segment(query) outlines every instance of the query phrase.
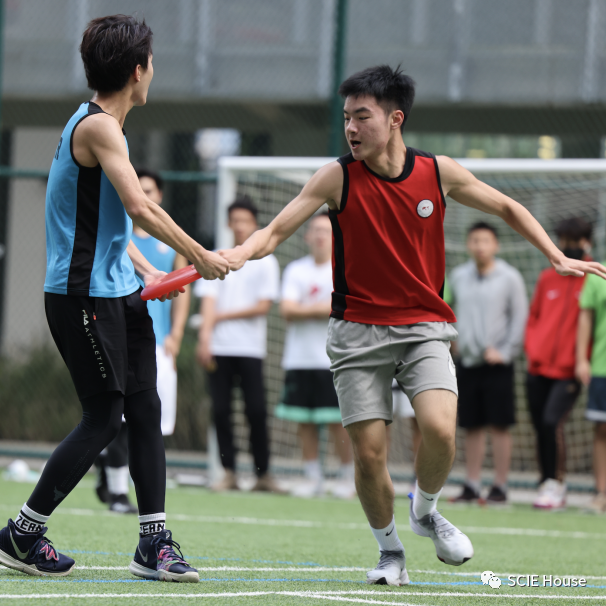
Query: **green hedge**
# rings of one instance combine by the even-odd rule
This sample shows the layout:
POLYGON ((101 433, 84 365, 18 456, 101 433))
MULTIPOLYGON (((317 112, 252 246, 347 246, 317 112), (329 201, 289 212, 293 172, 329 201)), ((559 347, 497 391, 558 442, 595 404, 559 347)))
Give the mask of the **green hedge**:
MULTIPOLYGON (((55 346, 51 343, 31 350, 18 358, 0 358, 0 439, 13 440, 27 440, 57 442, 61 440, 74 428, 81 418, 81 408, 68 371, 55 346)), ((205 450, 209 403, 206 393, 204 374, 195 362, 195 333, 188 331, 185 335, 181 354, 178 360, 179 379, 177 424, 175 434, 166 439, 166 447, 190 450, 205 450)))

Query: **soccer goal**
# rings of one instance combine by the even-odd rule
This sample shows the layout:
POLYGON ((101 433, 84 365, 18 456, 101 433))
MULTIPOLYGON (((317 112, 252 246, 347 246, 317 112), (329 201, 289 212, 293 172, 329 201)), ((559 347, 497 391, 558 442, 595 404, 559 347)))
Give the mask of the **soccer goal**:
MULTIPOLYGON (((527 207, 551 235, 557 221, 572 216, 580 216, 594 225, 594 258, 603 260, 606 235, 606 160, 460 159, 460 163, 484 181, 527 207)), ((227 224, 227 207, 239 195, 248 195, 259 208, 259 221, 261 226, 267 225, 284 206, 297 195, 314 172, 334 159, 330 158, 244 157, 224 157, 219 164, 218 201, 216 220, 216 246, 220 248, 233 246, 233 239, 227 224)), ((477 220, 486 220, 498 228, 501 244, 500 257, 518 268, 524 277, 530 298, 540 271, 548 265, 546 260, 537 250, 501 221, 447 199, 445 226, 447 272, 467 260, 465 237, 468 226, 477 220)), ((271 412, 280 397, 283 375, 280 365, 286 326, 275 305, 269 317, 268 352, 265 367, 266 384, 270 413, 273 465, 283 471, 300 469, 300 456, 295 424, 274 418, 271 412)), ((536 469, 535 440, 527 409, 525 390, 525 361, 521 357, 516 363, 517 424, 514 430, 512 470, 527 471, 536 469)), ((585 396, 582 396, 573 411, 566 426, 569 473, 585 473, 591 470, 592 427, 584 418, 585 396)), ((390 463, 393 475, 405 478, 410 474, 412 435, 410 425, 407 419, 396 419, 392 427, 390 445, 390 463)), ((290 262, 307 254, 302 228, 274 252, 282 269, 290 262)), ((235 419, 241 449, 246 450, 248 432, 242 410, 241 398, 237 397, 235 419)), ((324 456, 327 468, 337 468, 332 445, 324 439, 324 456)), ((456 465, 465 462, 459 436, 456 465)), ((491 465, 491 454, 489 450, 485 464, 491 465)))

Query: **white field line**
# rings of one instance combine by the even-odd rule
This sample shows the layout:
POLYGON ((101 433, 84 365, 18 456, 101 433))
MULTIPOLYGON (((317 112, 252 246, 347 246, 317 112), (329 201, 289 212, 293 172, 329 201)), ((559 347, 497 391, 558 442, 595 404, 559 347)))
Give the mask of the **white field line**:
MULTIPOLYGON (((368 531, 368 524, 362 523, 329 523, 307 520, 291 520, 256 518, 236 516, 195 516, 172 513, 168 513, 168 521, 172 520, 208 524, 234 524, 281 527, 310 528, 330 528, 342 530, 359 530, 368 531)), ((589 539, 606 540, 606 534, 572 531, 565 531, 523 528, 459 526, 460 530, 472 533, 484 534, 544 537, 556 538, 579 539, 585 540, 589 539)), ((72 508, 61 508, 56 510, 56 514, 97 517, 111 517, 123 515, 107 511, 97 511, 88 509, 72 508)), ((409 525, 397 525, 398 531, 406 531, 411 532, 409 525)), ((0 506, 0 509, 9 509, 9 506, 0 506)))
MULTIPOLYGON (((107 593, 97 594, 88 593, 84 594, 0 594, 0 599, 42 599, 109 598, 113 599, 120 598, 128 599, 133 598, 178 598, 213 598, 254 597, 270 595, 276 595, 298 597, 309 599, 323 599, 345 601, 353 601, 361 603, 383 604, 397 606, 416 606, 412 604, 399 601, 394 602, 372 599, 366 599, 362 596, 372 596, 376 598, 380 596, 391 597, 395 593, 389 593, 362 591, 303 591, 299 592, 285 591, 254 591, 252 592, 197 593, 184 594, 152 593, 111 594, 107 593), (344 596, 352 596, 350 599, 344 596)), ((404 589, 400 595, 406 598, 410 596, 425 597, 473 597, 511 599, 584 600, 603 601, 605 596, 582 596, 555 594, 509 594, 496 591, 489 593, 451 592, 411 592, 404 589)))
MULTIPOLYGON (((251 567, 222 566, 218 567, 196 567, 198 571, 203 572, 303 572, 307 573, 320 572, 365 572, 370 569, 367 567, 324 567, 320 566, 314 567, 251 567)), ((481 572, 451 572, 428 570, 409 570, 410 574, 421 574, 450 576, 473 577, 477 577, 479 583, 481 572)), ((128 571, 128 566, 75 566, 74 570, 124 571, 128 571)), ((598 576, 578 574, 574 575, 561 575, 553 574, 552 576, 560 578, 584 578, 590 580, 606 580, 606 576, 598 576)), ((502 579, 512 575, 517 576, 518 573, 505 573, 499 572, 494 574, 502 579)), ((5 568, 1 564, 0 568, 5 568)))
MULTIPOLYGON (((369 568, 359 567, 266 567, 240 567, 222 566, 220 567, 196 567, 197 571, 212 572, 365 572, 369 568)), ((79 570, 117 570, 124 571, 128 570, 128 566, 75 566, 74 569, 79 570)))
POLYGON ((339 596, 333 596, 308 592, 246 592, 248 593, 200 594, 51 594, 29 595, 4 595, 0 594, 0 599, 66 599, 81 598, 85 599, 96 598, 109 598, 113 599, 120 598, 126 599, 135 598, 208 598, 257 597, 271 595, 275 595, 304 598, 306 600, 311 600, 316 599, 321 600, 340 601, 352 603, 371 604, 380 604, 388 606, 427 606, 398 601, 399 602, 358 598, 350 598, 339 596))

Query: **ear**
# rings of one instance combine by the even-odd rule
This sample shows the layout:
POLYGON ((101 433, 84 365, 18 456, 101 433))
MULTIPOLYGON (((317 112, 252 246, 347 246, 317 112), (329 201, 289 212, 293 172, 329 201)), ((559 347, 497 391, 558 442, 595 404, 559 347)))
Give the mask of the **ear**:
POLYGON ((397 130, 401 129, 405 117, 403 112, 401 110, 397 110, 392 113, 391 118, 390 128, 393 130, 397 130))
POLYGON ((137 65, 133 74, 134 79, 137 83, 141 81, 142 72, 142 68, 141 65, 137 65))

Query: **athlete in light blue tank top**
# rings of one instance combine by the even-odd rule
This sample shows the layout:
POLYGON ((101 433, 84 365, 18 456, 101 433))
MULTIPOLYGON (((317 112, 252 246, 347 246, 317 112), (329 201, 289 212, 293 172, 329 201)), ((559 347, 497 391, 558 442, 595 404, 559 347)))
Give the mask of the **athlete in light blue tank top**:
MULTIPOLYGON (((133 242, 150 263, 159 270, 168 273, 173 272, 175 262, 176 252, 164 243, 151 236, 142 237, 133 232, 132 238, 133 242)), ((147 302, 148 311, 153 321, 154 331, 157 345, 163 345, 166 337, 171 331, 171 319, 172 301, 161 302, 157 300, 147 302)))
POLYGON ((73 155, 73 132, 77 125, 89 116, 105 112, 93 101, 82 104, 66 125, 58 145, 50 171, 46 197, 46 223, 47 269, 44 290, 50 293, 112 298, 124 296, 135 292, 139 287, 132 262, 126 251, 132 232, 132 223, 116 190, 110 182, 99 164, 92 168, 81 166, 73 155))
POLYGON ((153 74, 151 29, 144 21, 128 15, 112 15, 91 20, 83 34, 80 49, 88 85, 94 92, 92 101, 82 104, 64 128, 50 171, 46 199, 47 269, 44 300, 49 330, 70 373, 83 409, 83 420, 51 455, 32 494, 17 514, 0 531, 0 562, 10 568, 33 575, 66 576, 74 569, 75 560, 57 551, 45 535, 49 517, 90 468, 98 455, 119 433, 123 415, 128 422, 129 462, 140 512, 138 544, 128 570, 136 576, 151 580, 199 582, 199 573, 174 551, 173 533, 165 529, 165 491, 166 463, 161 426, 161 403, 157 390, 156 341, 146 304, 139 295, 135 272, 148 285, 166 275, 154 267, 131 241, 132 221, 191 261, 204 279, 223 278, 229 271, 229 263, 219 255, 203 248, 183 231, 158 205, 145 195, 130 161, 122 124, 133 107, 145 105, 153 74))

